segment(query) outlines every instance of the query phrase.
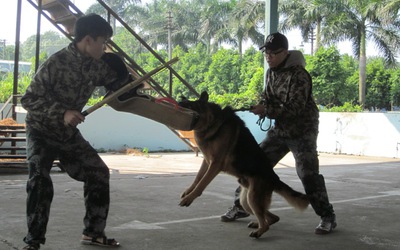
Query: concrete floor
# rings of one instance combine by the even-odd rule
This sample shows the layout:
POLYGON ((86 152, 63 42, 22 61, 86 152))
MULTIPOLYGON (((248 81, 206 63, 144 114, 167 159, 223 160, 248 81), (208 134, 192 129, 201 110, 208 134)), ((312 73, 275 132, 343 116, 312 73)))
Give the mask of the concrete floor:
MULTIPOLYGON (((107 228, 107 235, 120 241, 121 245, 120 249, 177 249, 182 250, 191 249, 212 250, 237 249, 325 249, 357 250, 374 249, 400 249, 399 231, 400 227, 400 159, 320 154, 320 171, 325 177, 329 196, 337 215, 338 228, 331 234, 322 236, 313 234, 315 226, 319 223, 319 219, 310 207, 303 214, 291 208, 281 197, 274 195, 271 210, 282 219, 259 239, 250 238, 247 223, 256 218, 250 217, 227 223, 220 222, 220 217, 232 204, 234 191, 237 186, 236 180, 232 177, 222 173, 211 183, 203 194, 189 207, 178 207, 180 194, 191 184, 202 160, 201 154, 197 158, 194 153, 164 153, 138 156, 111 154, 101 154, 111 171, 111 204, 107 228)), ((42 246, 43 250, 69 249, 92 250, 99 247, 81 245, 79 241, 81 236, 84 209, 82 195, 82 184, 55 169, 52 175, 55 191, 48 228, 46 245, 42 246)), ((27 173, 11 174, 7 173, 0 175, 0 250, 21 249, 24 245, 22 240, 26 233, 25 202, 26 197, 25 186, 27 177, 27 173)), ((275 168, 281 179, 297 190, 304 191, 295 171, 293 157, 289 154, 275 168)))

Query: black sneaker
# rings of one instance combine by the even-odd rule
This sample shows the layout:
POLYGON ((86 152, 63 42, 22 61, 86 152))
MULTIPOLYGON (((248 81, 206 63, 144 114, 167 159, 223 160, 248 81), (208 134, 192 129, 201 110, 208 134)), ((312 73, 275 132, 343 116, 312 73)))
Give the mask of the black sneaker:
POLYGON ((223 215, 221 217, 221 221, 224 222, 229 222, 233 221, 237 219, 244 218, 250 216, 250 214, 246 212, 243 208, 235 206, 231 207, 230 207, 227 212, 223 215))
POLYGON ((320 218, 322 219, 318 226, 317 226, 315 230, 315 234, 317 234, 321 235, 330 233, 337 226, 335 213, 333 215, 320 218))

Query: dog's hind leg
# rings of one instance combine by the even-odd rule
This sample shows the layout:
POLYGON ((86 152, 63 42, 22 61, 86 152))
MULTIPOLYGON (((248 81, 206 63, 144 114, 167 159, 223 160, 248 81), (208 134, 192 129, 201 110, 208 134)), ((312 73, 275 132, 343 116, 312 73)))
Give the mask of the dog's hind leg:
POLYGON ((264 233, 269 230, 269 223, 266 216, 266 212, 271 202, 272 191, 272 187, 257 187, 251 183, 247 195, 247 200, 250 207, 254 214, 257 218, 258 222, 258 228, 256 231, 252 231, 249 236, 251 237, 258 238, 264 233))
MULTIPOLYGON (((249 213, 254 215, 254 214, 249 204, 247 199, 248 189, 242 185, 241 188, 240 199, 240 203, 244 210, 249 213)), ((267 210, 265 212, 265 216, 267 220, 269 225, 270 225, 274 224, 280 220, 280 218, 276 215, 267 210)), ((253 221, 248 224, 249 229, 250 228, 258 228, 259 224, 258 225, 258 221, 253 221)))
MULTIPOLYGON (((280 220, 279 216, 276 215, 267 210, 265 213, 265 216, 270 226, 276 223, 280 220)), ((258 223, 257 221, 253 221, 248 224, 249 229, 250 228, 258 228, 258 223)))
POLYGON ((254 214, 248 202, 248 197, 247 199, 248 192, 248 188, 247 188, 242 185, 241 184, 240 200, 240 204, 246 212, 251 213, 249 214, 254 214))
POLYGON ((267 210, 266 212, 266 216, 269 224, 270 225, 277 223, 280 219, 279 216, 276 215, 267 210))

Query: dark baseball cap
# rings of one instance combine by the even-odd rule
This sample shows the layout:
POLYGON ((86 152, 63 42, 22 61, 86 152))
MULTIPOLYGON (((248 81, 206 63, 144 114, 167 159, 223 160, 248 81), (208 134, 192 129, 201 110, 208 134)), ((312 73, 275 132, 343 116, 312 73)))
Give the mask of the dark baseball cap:
POLYGON ((284 49, 288 49, 288 41, 285 35, 282 34, 278 32, 268 35, 265 41, 264 45, 259 48, 263 52, 267 50, 274 51, 282 48, 284 49))

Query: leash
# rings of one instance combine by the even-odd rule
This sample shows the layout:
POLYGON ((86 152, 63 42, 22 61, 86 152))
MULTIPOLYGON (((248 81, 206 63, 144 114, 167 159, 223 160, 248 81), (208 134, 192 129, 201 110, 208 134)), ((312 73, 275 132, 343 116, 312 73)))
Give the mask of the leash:
POLYGON ((264 129, 263 126, 264 120, 265 122, 265 117, 260 118, 262 117, 260 117, 256 123, 258 126, 259 124, 260 130, 261 130, 265 132, 266 132, 271 129, 272 125, 272 119, 269 119, 269 124, 268 128, 264 129))
MULTIPOLYGON (((272 125, 272 121, 273 120, 269 119, 269 124, 268 128, 264 129, 263 126, 264 121, 265 123, 265 117, 261 117, 257 120, 256 124, 259 125, 261 131, 262 131, 266 132, 271 129, 272 125)), ((237 109, 233 109, 234 112, 243 111, 249 111, 253 109, 253 106, 248 106, 250 107, 242 107, 237 109)))

